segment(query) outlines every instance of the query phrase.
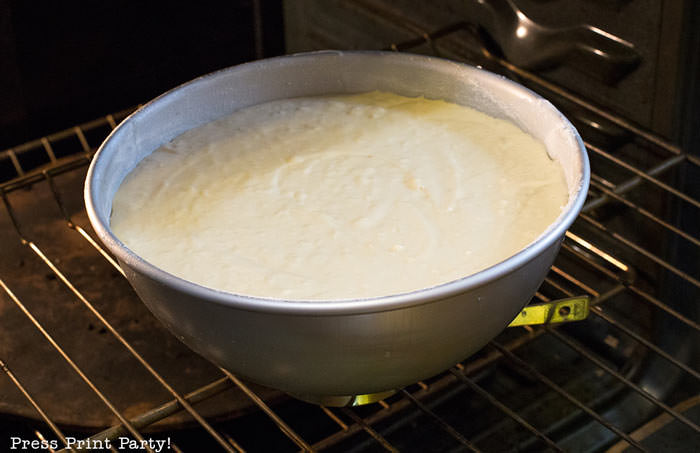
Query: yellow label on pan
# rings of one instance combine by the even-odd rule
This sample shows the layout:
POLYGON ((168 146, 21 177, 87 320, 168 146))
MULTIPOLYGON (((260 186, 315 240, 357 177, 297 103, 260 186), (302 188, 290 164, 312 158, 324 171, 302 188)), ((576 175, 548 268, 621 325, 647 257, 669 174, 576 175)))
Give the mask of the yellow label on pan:
POLYGON ((589 313, 589 296, 581 296, 565 299, 561 299, 545 303, 526 306, 509 325, 509 327, 528 325, 535 325, 576 321, 586 319, 589 313))

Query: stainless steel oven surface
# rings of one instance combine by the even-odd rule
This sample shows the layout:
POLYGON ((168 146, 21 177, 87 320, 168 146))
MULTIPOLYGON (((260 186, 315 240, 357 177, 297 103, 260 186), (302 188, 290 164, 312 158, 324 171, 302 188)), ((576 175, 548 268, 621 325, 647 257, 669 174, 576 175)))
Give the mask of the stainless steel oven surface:
MULTIPOLYGON (((394 391, 320 405, 300 401, 281 392, 247 382, 194 354, 151 315, 124 278, 124 272, 91 230, 83 202, 84 175, 97 147, 134 108, 102 112, 56 133, 41 132, 0 152, 0 416, 0 451, 303 451, 568 452, 697 451, 700 447, 700 373, 698 369, 700 282, 700 117, 695 110, 700 101, 699 8, 696 2, 652 0, 588 1, 483 0, 445 1, 292 0, 275 4, 283 20, 286 53, 323 49, 367 49, 426 54, 479 66, 519 82, 553 102, 579 129, 591 162, 591 186, 582 212, 567 233, 556 261, 525 311, 536 311, 545 303, 587 295, 591 310, 585 321, 532 323, 506 329, 479 352, 435 376, 394 391)), ((269 32, 280 24, 266 20, 270 4, 240 1, 249 10, 250 40, 240 61, 271 54, 269 32)), ((23 128, 30 132, 52 115, 45 112, 23 128)), ((75 99, 99 96, 99 90, 81 92, 77 83, 75 99)), ((7 92, 9 106, 20 94, 7 92)))

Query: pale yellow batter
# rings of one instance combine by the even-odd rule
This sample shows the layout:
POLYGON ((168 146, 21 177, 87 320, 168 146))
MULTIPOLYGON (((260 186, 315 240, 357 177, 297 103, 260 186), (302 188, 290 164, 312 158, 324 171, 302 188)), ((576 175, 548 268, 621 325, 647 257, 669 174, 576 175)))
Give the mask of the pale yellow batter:
POLYGON ((498 120, 471 109, 445 102, 374 92, 361 95, 290 99, 257 105, 189 131, 149 155, 125 180, 114 199, 111 226, 117 237, 139 256, 168 272, 204 286, 244 295, 299 300, 366 298, 407 292, 459 279, 504 260, 535 240, 560 214, 569 197, 561 166, 548 158, 543 145, 507 121, 498 120))

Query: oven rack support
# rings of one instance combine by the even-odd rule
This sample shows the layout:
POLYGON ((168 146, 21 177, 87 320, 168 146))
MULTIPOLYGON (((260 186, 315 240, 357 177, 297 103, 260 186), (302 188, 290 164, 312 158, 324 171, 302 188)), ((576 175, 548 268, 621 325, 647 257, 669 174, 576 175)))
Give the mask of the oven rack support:
MULTIPOLYGON (((618 381, 626 389, 641 396, 662 412, 686 426, 690 434, 698 436, 700 427, 677 409, 669 406, 657 395, 634 382, 634 373, 615 369, 598 352, 579 342, 564 330, 553 326, 520 328, 520 334, 506 343, 494 340, 478 358, 465 361, 429 382, 419 382, 374 405, 371 410, 318 408, 319 416, 326 417, 338 427, 337 431, 321 439, 306 439, 294 430, 292 421, 287 421, 235 376, 223 370, 220 378, 185 394, 178 393, 119 333, 43 250, 41 246, 23 233, 22 221, 12 208, 11 192, 37 184, 48 184, 67 227, 79 234, 99 254, 123 274, 118 265, 88 231, 69 216, 53 179, 62 173, 74 171, 89 164, 96 143, 90 144, 85 133, 107 126, 112 127, 129 112, 121 112, 40 139, 0 153, 11 161, 17 173, 15 178, 0 184, 0 192, 6 212, 18 233, 18 238, 108 330, 123 346, 174 398, 129 420, 102 395, 104 404, 120 419, 120 423, 89 438, 93 440, 113 439, 123 434, 143 440, 142 430, 178 411, 186 410, 203 430, 225 451, 238 452, 253 450, 255 446, 241 444, 224 432, 220 432, 200 415, 194 405, 233 387, 245 393, 289 440, 291 449, 297 448, 303 451, 321 451, 364 432, 367 442, 373 442, 389 451, 397 451, 390 438, 392 429, 379 430, 375 428, 407 412, 430 419, 459 446, 478 453, 480 437, 469 438, 435 412, 435 399, 446 392, 472 392, 502 412, 507 420, 530 432, 535 445, 555 451, 566 451, 555 439, 555 427, 538 427, 529 422, 527 411, 515 411, 477 382, 479 373, 496 363, 505 362, 522 370, 569 402, 575 409, 606 429, 615 440, 625 442, 640 451, 648 451, 631 427, 620 427, 597 410, 597 401, 582 401, 521 358, 516 351, 540 337, 551 336, 618 381), (48 166, 38 171, 26 170, 21 163, 21 154, 38 148, 44 149, 48 160, 48 166), (58 159, 53 151, 55 143, 75 141, 77 151, 64 159, 58 159)), ((489 53, 484 46, 482 53, 484 58, 536 86, 542 91, 559 95, 629 131, 638 140, 668 155, 651 169, 641 169, 591 144, 586 144, 589 151, 630 175, 623 183, 614 183, 597 174, 593 176, 593 193, 577 223, 591 227, 633 256, 650 261, 666 269, 696 288, 700 287, 696 278, 594 218, 590 213, 612 202, 621 203, 660 227, 686 240, 689 247, 700 248, 700 240, 693 234, 669 223, 625 195, 645 184, 650 184, 694 208, 700 207, 698 200, 661 180, 659 176, 680 165, 700 166, 698 159, 651 133, 489 53)), ((599 275, 607 283, 598 287, 577 275, 577 270, 554 266, 535 298, 541 301, 550 300, 545 294, 553 292, 566 296, 583 293, 592 296, 593 315, 631 338, 650 353, 668 362, 689 377, 698 381, 699 371, 638 333, 607 308, 623 293, 681 323, 697 336, 700 327, 690 314, 681 312, 630 277, 632 265, 622 256, 616 256, 595 238, 572 232, 567 233, 562 252, 578 262, 580 267, 599 275)), ((83 379, 95 394, 101 395, 99 386, 83 373, 12 290, 13 284, 0 277, 1 293, 24 313, 30 322, 83 379)), ((54 435, 66 445, 66 437, 18 376, 11 371, 11 362, 22 358, 0 358, 0 367, 54 435)), ((437 40, 472 28, 469 24, 461 23, 429 33, 408 25, 417 36, 414 40, 388 46, 394 50, 410 50, 427 42, 439 55, 437 40)))

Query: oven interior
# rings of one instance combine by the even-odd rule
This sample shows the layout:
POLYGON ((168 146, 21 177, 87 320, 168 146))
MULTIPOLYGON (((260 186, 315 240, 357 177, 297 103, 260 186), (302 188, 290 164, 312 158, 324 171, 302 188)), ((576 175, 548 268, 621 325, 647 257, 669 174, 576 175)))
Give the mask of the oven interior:
MULTIPOLYGON (((82 191, 87 165, 99 144, 135 107, 102 116, 1 151, 0 270, 0 415, 5 450, 12 438, 56 440, 60 451, 68 439, 113 440, 111 451, 127 451, 115 439, 165 439, 172 451, 575 451, 696 451, 700 442, 700 407, 698 359, 700 280, 700 158, 692 104, 697 97, 698 57, 691 51, 700 33, 690 33, 698 7, 689 2, 618 1, 610 2, 511 1, 437 2, 338 0, 287 2, 280 6, 287 53, 318 49, 379 49, 426 54, 466 62, 507 76, 545 96, 572 120, 585 141, 592 167, 591 189, 582 213, 567 234, 558 258, 531 303, 584 295, 592 297, 588 320, 562 325, 529 326, 507 329, 478 353, 437 376, 411 385, 374 403, 334 409, 301 402, 279 392, 242 381, 192 353, 155 320, 129 287, 118 265, 95 238, 84 209, 82 191)), ((266 55, 266 25, 259 2, 249 4, 253 28, 253 56, 266 55)))

